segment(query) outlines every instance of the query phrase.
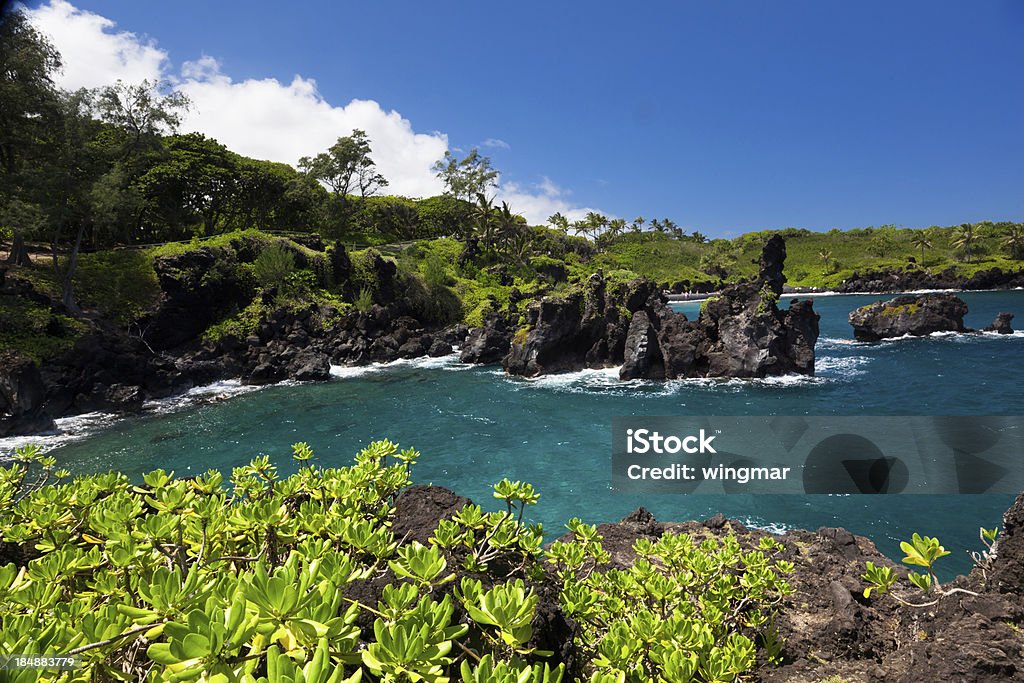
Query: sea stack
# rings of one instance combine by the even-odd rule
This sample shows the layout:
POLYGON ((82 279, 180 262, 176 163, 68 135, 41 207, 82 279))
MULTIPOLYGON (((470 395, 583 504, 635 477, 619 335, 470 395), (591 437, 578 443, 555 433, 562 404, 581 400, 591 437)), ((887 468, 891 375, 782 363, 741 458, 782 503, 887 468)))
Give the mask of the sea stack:
POLYGON ((854 336, 858 341, 874 341, 905 336, 924 336, 937 332, 971 332, 964 326, 963 319, 968 311, 966 303, 952 294, 921 294, 900 296, 858 308, 850 313, 848 319, 853 328, 854 336))
POLYGON ((813 376, 819 317, 810 301, 794 301, 787 311, 777 306, 786 279, 782 272, 786 254, 784 239, 776 234, 763 246, 758 278, 732 285, 707 301, 696 321, 674 311, 654 283, 640 278, 628 283, 612 283, 596 272, 583 287, 565 296, 545 298, 526 307, 524 324, 513 332, 509 354, 501 361, 509 374, 527 376, 620 365, 621 380, 709 377, 757 378, 795 373, 813 376))

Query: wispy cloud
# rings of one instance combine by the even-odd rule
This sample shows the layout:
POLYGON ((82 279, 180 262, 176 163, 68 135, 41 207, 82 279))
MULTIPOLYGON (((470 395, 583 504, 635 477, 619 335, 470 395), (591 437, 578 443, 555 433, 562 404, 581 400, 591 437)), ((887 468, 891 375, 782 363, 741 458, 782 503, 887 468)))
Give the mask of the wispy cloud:
POLYGON ((504 140, 497 138, 489 138, 480 143, 480 146, 487 148, 500 149, 507 150, 511 149, 510 145, 504 140))

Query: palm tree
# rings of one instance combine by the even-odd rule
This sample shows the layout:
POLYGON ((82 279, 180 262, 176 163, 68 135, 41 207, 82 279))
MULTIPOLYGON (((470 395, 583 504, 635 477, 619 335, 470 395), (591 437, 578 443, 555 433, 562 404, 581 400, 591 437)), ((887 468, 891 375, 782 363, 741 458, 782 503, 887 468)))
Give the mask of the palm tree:
POLYGON ((915 230, 911 239, 910 244, 915 248, 920 248, 921 252, 921 264, 924 265, 925 261, 925 250, 933 248, 933 245, 930 239, 930 235, 924 230, 915 230))
POLYGON ((832 251, 828 249, 823 249, 818 253, 819 258, 823 261, 826 274, 830 271, 829 265, 832 258, 832 251))
POLYGON ((955 229, 954 236, 951 246, 955 249, 960 249, 964 251, 968 263, 970 263, 975 243, 979 240, 980 236, 976 233, 975 228, 972 224, 963 224, 955 229))
POLYGON ((1011 257, 1016 260, 1021 259, 1024 252, 1024 227, 1017 225, 1008 226, 1007 232, 1001 240, 1001 244, 1009 250, 1011 257))
POLYGON ((483 193, 477 194, 477 204, 473 206, 472 213, 472 217, 476 225, 476 233, 487 247, 493 246, 495 234, 494 227, 494 215, 493 198, 488 198, 483 193))
POLYGON ((496 226, 497 232, 497 237, 501 242, 507 255, 509 252, 509 247, 512 240, 519 231, 522 219, 519 215, 512 212, 508 203, 503 201, 497 216, 496 226))
POLYGON ((509 244, 510 255, 518 265, 525 264, 532 250, 532 240, 529 231, 520 227, 511 238, 509 244))
POLYGON ((641 232, 644 225, 646 221, 643 216, 637 216, 632 222, 632 232, 637 233, 641 232))
POLYGON ((702 233, 698 231, 693 231, 691 234, 692 239, 698 244, 702 244, 708 241, 707 236, 702 233))
POLYGON ((557 212, 548 218, 548 224, 562 232, 567 234, 570 226, 570 222, 564 215, 559 212, 557 212))

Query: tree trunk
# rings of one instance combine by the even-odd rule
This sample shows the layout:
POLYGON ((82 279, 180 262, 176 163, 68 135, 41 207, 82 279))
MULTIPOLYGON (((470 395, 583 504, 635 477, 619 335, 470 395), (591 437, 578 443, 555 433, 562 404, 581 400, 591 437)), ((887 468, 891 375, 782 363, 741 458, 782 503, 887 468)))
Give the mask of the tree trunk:
MULTIPOLYGON (((80 222, 74 245, 69 256, 69 260, 63 275, 61 300, 66 309, 73 314, 81 313, 81 309, 76 302, 74 294, 74 276, 77 266, 78 257, 86 227, 87 220, 80 222)), ((55 249, 54 254, 54 259, 58 257, 55 249)))
POLYGON ((8 265, 17 266, 26 266, 30 265, 30 258, 25 244, 24 235, 21 230, 14 230, 13 243, 6 262, 8 265))

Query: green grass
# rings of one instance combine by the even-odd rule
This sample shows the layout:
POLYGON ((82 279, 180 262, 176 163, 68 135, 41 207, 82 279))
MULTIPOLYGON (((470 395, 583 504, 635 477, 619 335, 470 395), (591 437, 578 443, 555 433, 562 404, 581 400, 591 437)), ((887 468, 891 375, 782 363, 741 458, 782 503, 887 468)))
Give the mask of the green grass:
POLYGON ((204 247, 229 247, 233 241, 246 238, 268 243, 272 240, 278 238, 258 230, 250 229, 246 230, 231 232, 204 239, 194 239, 189 242, 179 242, 166 244, 151 248, 145 251, 153 259, 164 256, 178 255, 204 247))
POLYGON ((952 268, 957 275, 964 277, 995 267, 1012 272, 1024 268, 1024 261, 1009 258, 1001 244, 1000 228, 983 222, 977 226, 982 237, 970 262, 963 252, 952 247, 955 227, 930 228, 932 248, 926 249, 922 260, 921 250, 912 244, 915 233, 913 229, 868 228, 820 233, 794 229, 748 233, 732 240, 716 240, 707 244, 698 244, 691 240, 680 240, 658 233, 627 234, 620 237, 604 252, 575 272, 601 267, 606 270, 627 269, 661 283, 717 281, 718 277, 703 271, 702 258, 716 253, 728 272, 726 282, 756 276, 761 248, 769 237, 779 231, 786 239, 787 256, 785 274, 790 285, 802 287, 834 288, 854 273, 886 269, 904 270, 922 268, 935 274, 952 268), (821 253, 830 252, 828 267, 821 253))
POLYGON ((624 234, 603 253, 596 257, 594 264, 607 270, 629 270, 658 282, 671 284, 678 281, 688 280, 692 282, 708 280, 712 277, 698 270, 702 253, 707 249, 691 241, 681 241, 659 233, 624 234))

